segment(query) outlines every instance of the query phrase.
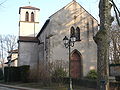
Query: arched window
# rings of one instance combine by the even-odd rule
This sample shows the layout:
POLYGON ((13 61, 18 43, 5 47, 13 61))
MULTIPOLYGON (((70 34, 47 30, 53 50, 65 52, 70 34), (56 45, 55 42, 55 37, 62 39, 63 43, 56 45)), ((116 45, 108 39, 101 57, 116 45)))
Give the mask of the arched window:
POLYGON ((32 11, 31 16, 31 22, 34 22, 34 13, 32 11))
POLYGON ((25 17, 25 21, 29 21, 29 14, 30 13, 26 12, 25 17))
POLYGON ((75 36, 75 30, 73 26, 72 26, 70 30, 70 36, 75 36))
POLYGON ((81 28, 77 27, 75 32, 76 40, 76 41, 80 41, 80 29, 81 28))
POLYGON ((90 30, 89 26, 89 22, 87 22, 87 38, 89 38, 89 28, 90 30))

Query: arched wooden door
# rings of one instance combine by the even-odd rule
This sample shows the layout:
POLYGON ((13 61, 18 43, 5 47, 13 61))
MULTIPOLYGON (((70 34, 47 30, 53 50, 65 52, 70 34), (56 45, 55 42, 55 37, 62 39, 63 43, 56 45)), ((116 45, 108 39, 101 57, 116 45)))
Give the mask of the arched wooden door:
POLYGON ((72 78, 78 78, 82 77, 82 58, 80 52, 78 50, 74 50, 71 54, 71 57, 70 70, 71 68, 70 73, 72 78))

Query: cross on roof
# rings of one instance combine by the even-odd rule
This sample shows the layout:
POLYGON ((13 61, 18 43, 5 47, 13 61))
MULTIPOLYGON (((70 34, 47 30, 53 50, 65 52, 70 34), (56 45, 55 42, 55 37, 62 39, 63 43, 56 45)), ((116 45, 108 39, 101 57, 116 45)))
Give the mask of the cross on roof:
POLYGON ((29 5, 30 4, 30 0, 28 0, 29 5))

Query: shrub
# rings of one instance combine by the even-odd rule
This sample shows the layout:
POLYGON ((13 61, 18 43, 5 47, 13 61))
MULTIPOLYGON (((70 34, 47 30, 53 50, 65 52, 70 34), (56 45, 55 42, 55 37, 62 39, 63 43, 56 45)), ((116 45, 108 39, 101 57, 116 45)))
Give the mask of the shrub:
POLYGON ((86 76, 87 79, 94 79, 92 80, 97 79, 97 72, 94 70, 90 70, 86 76))
POLYGON ((57 67, 54 72, 53 71, 52 77, 57 78, 61 78, 66 76, 67 74, 66 70, 65 72, 64 69, 61 67, 57 67))
POLYGON ((4 70, 4 78, 5 82, 7 82, 18 81, 19 77, 18 75, 20 75, 19 71, 17 67, 5 67, 4 70))
POLYGON ((66 75, 67 77, 67 72, 63 70, 65 69, 61 67, 58 67, 53 71, 52 76, 52 81, 60 84, 59 85, 63 84, 61 83, 65 83, 64 78, 66 75))

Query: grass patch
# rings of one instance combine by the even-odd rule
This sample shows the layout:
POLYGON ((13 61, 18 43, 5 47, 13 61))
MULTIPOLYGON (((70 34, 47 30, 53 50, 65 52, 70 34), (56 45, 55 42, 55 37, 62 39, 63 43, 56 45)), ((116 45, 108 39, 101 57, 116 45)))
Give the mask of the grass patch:
POLYGON ((44 89, 57 90, 55 89, 60 90, 67 90, 67 86, 65 85, 61 85, 54 83, 50 84, 52 85, 44 86, 43 84, 39 83, 26 83, 17 85, 18 86, 27 87, 40 89, 44 89))

